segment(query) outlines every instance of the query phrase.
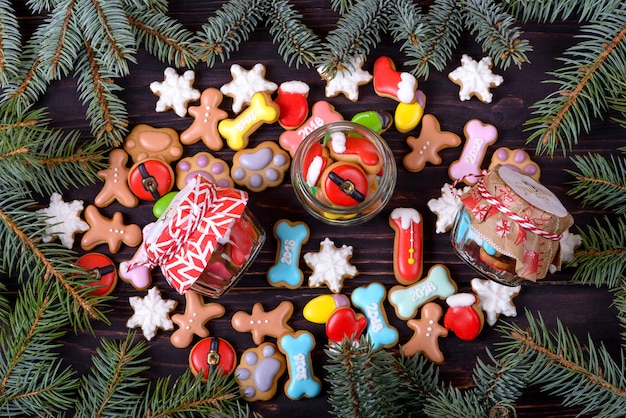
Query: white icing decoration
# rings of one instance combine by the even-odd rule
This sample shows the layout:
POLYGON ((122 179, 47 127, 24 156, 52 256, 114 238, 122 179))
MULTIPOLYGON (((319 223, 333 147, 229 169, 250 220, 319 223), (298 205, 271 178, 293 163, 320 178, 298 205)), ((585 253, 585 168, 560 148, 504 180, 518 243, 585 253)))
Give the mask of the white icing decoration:
POLYGON ((199 99, 201 95, 200 91, 192 87, 195 77, 195 73, 191 70, 185 71, 182 76, 178 75, 175 69, 169 67, 164 70, 164 82, 152 82, 149 89, 155 94, 159 96, 155 110, 162 113, 171 107, 179 117, 184 117, 187 113, 187 103, 199 99))
POLYGON ((346 149, 346 137, 344 133, 342 132, 335 132, 331 134, 330 133, 331 140, 331 144, 332 148, 335 153, 341 154, 345 153, 346 149))
MULTIPOLYGON (((372 79, 372 75, 368 72, 361 69, 365 59, 361 56, 354 56, 349 64, 343 70, 337 71, 334 77, 327 80, 327 84, 325 90, 326 97, 334 97, 341 93, 343 93, 349 100, 354 101, 358 100, 359 95, 358 88, 361 85, 369 83, 372 79)), ((323 71, 320 66, 317 70, 321 75, 323 71)))
POLYGON ((446 233, 453 224, 457 213, 461 204, 459 196, 469 190, 470 186, 467 186, 462 189, 453 188, 450 184, 446 183, 441 189, 442 194, 440 198, 434 199, 430 199, 427 203, 428 208, 439 217, 436 222, 436 233, 446 233))
POLYGON ((325 282, 331 291, 338 293, 342 287, 342 279, 345 277, 352 277, 357 274, 357 269, 347 261, 352 256, 353 247, 344 245, 340 248, 336 248, 333 241, 326 237, 320 244, 320 251, 315 253, 308 253, 304 255, 304 260, 308 265, 313 267, 313 273, 309 278, 309 287, 318 287, 325 282))
POLYGON ((503 76, 496 75, 491 72, 492 62, 490 57, 485 57, 477 62, 464 53, 461 60, 461 66, 449 73, 449 78, 456 83, 460 83, 459 99, 462 101, 469 100, 472 95, 477 95, 483 101, 487 103, 491 103, 492 95, 489 90, 490 87, 499 86, 503 81, 503 76))
POLYGON ((236 113, 240 113, 244 106, 251 103, 252 96, 258 92, 266 92, 270 93, 276 90, 278 86, 274 83, 264 79, 265 67, 262 63, 256 63, 251 70, 247 71, 237 64, 231 65, 230 72, 233 80, 220 88, 221 94, 232 96, 233 98, 232 110, 236 113))
POLYGON ((446 298, 446 302, 450 308, 468 307, 471 306, 476 302, 476 298, 473 294, 469 293, 459 293, 453 295, 446 298))
POLYGON ((136 297, 129 297, 129 302, 134 311, 133 316, 127 321, 126 326, 129 328, 141 327, 143 334, 147 340, 151 340, 156 334, 156 329, 160 328, 164 330, 169 330, 173 329, 173 324, 169 317, 169 312, 173 310, 176 305, 176 300, 163 300, 157 287, 152 287, 144 298, 136 297))
POLYGON ((512 302, 512 298, 518 294, 522 286, 505 286, 491 280, 486 280, 475 278, 471 280, 471 286, 474 292, 478 295, 479 305, 486 314, 486 320, 489 325, 493 326, 497 320, 498 315, 502 314, 509 317, 514 317, 518 315, 515 307, 512 302))
POLYGON ((289 81, 281 83, 279 87, 280 91, 284 93, 292 94, 296 94, 305 96, 309 94, 310 88, 306 83, 301 81, 293 80, 294 81, 289 81))
POLYGON ((390 215, 393 220, 401 219, 401 225, 402 229, 407 230, 411 225, 413 223, 419 224, 421 221, 421 217, 418 211, 412 208, 395 208, 390 215))
POLYGON ((417 81, 415 77, 411 74, 403 71, 400 75, 401 79, 397 86, 398 88, 398 99, 403 103, 410 104, 415 101, 415 92, 417 88, 417 81))
POLYGON ((323 158, 319 156, 315 156, 312 161, 308 168, 306 178, 306 182, 309 187, 315 187, 319 178, 320 177, 323 165, 323 158))
POLYGON ((50 242, 55 237, 59 238, 63 246, 69 249, 73 248, 74 240, 73 235, 77 232, 84 232, 90 229, 90 225, 85 222, 79 216, 83 209, 83 201, 79 200, 75 200, 70 202, 64 202, 61 195, 55 192, 51 196, 50 203, 48 208, 41 209, 36 212, 44 217, 44 222, 50 226, 45 228, 45 236, 42 238, 43 242, 50 242))

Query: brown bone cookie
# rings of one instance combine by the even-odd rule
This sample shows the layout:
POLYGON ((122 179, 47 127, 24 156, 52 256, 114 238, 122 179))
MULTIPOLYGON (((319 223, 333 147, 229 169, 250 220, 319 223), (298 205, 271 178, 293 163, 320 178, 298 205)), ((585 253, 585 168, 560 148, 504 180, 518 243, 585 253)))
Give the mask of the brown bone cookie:
POLYGON ((265 336, 269 336, 277 338, 286 333, 293 332, 293 329, 286 324, 293 312, 293 304, 288 301, 283 301, 273 310, 266 312, 261 303, 257 303, 253 306, 251 315, 241 311, 234 314, 231 322, 234 329, 239 332, 251 332, 254 343, 258 345, 262 343, 265 336))
POLYGON ((422 119, 422 126, 420 134, 417 138, 410 136, 406 139, 407 144, 411 147, 412 151, 404 157, 403 162, 406 169, 412 172, 419 172, 424 168, 427 162, 438 166, 442 161, 439 153, 442 149, 456 147, 461 144, 461 138, 457 135, 451 132, 441 131, 439 121, 431 114, 425 114, 422 119))
POLYGON ((137 124, 132 130, 126 138, 124 144, 125 151, 131 156, 132 160, 136 163, 149 158, 157 158, 162 160, 168 164, 181 158, 183 153, 183 149, 176 131, 170 128, 155 128, 146 124, 137 124))

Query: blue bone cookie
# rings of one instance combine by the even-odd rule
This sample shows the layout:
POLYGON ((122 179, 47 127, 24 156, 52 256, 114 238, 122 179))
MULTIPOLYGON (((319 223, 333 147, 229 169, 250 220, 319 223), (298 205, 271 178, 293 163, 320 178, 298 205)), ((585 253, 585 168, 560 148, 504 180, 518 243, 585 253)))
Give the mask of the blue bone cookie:
POLYGON ((360 287, 354 290, 351 295, 352 303, 363 311, 368 321, 367 334, 375 350, 380 347, 391 347, 398 342, 399 335, 397 329, 389 325, 386 313, 383 307, 383 302, 386 296, 386 292, 385 288, 382 284, 374 282, 366 287, 360 287))
POLYGON ((286 220, 279 220, 274 227, 274 234, 279 244, 275 264, 268 271, 267 276, 269 284, 275 287, 285 287, 291 289, 295 289, 301 286, 304 279, 304 274, 299 267, 300 256, 302 246, 309 240, 310 231, 307 225, 303 222, 293 222, 286 220))
POLYGON ((286 355, 289 378, 285 384, 284 389, 286 396, 293 400, 298 400, 305 396, 311 398, 320 394, 321 390, 321 382, 313 373, 311 356, 311 352, 316 344, 313 336, 309 331, 301 330, 293 334, 285 334, 280 337, 278 341, 279 350, 286 355))
POLYGON ((426 278, 414 284, 407 287, 401 286, 395 286, 390 289, 388 298, 395 310, 397 316, 402 319, 407 320, 412 319, 420 306, 438 297, 444 299, 456 293, 457 289, 456 283, 451 280, 449 271, 445 266, 438 264, 430 269, 426 278))

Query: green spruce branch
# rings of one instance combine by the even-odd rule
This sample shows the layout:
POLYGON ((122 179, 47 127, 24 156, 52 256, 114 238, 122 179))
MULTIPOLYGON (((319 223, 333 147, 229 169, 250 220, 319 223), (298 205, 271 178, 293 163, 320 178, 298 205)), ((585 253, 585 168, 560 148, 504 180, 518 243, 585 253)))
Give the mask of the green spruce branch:
POLYGON ((626 66, 626 6, 622 6, 603 15, 600 21, 582 26, 579 37, 582 41, 568 49, 560 60, 564 66, 548 74, 555 78, 548 81, 557 84, 557 90, 530 107, 534 109, 532 118, 526 122, 526 131, 530 133, 527 143, 536 142, 536 150, 538 154, 546 153, 552 156, 559 147, 565 155, 577 143, 582 132, 589 132, 592 118, 601 118, 608 108, 608 99, 617 90, 612 83, 626 66))
POLYGON ((566 20, 572 18, 577 17, 580 22, 597 20, 603 13, 607 13, 619 6, 623 2, 616 0, 582 1, 578 0, 505 0, 503 3, 510 11, 513 15, 517 16, 524 22, 535 20, 545 24, 547 22, 552 23, 558 20, 566 20))
POLYGON ((9 13, 4 13, 0 14, 0 86, 2 86, 16 75, 22 46, 21 41, 22 37, 19 28, 19 24, 13 7, 10 0, 0 0, 0 10, 5 10, 9 13))
POLYGON ((530 385, 537 385, 547 393, 565 398, 563 404, 568 407, 581 407, 580 415, 592 413, 596 416, 622 416, 626 406, 626 375, 624 371, 625 366, 623 355, 618 363, 613 360, 604 345, 596 346, 590 336, 584 346, 558 319, 555 329, 550 330, 540 314, 535 318, 530 312, 526 311, 528 326, 525 330, 514 324, 507 324, 497 327, 506 340, 499 345, 500 355, 516 356, 529 366, 525 377, 530 385))

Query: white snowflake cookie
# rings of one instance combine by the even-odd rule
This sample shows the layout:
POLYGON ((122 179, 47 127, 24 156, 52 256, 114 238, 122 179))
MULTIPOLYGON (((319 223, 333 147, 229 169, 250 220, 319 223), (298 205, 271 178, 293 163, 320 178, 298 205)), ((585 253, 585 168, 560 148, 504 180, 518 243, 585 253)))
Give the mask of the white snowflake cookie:
POLYGON ((500 86, 503 81, 503 76, 496 75, 491 72, 492 62, 490 57, 485 57, 477 62, 464 53, 461 60, 461 66, 452 71, 448 76, 451 81, 460 86, 459 97, 461 101, 469 100, 473 95, 481 101, 485 103, 491 103, 493 97, 490 88, 500 86))
POLYGON ((231 65, 230 70, 232 81, 223 85, 220 89, 221 93, 233 99, 232 108, 233 112, 240 113, 246 105, 250 104, 253 95, 258 92, 263 92, 272 93, 278 88, 277 84, 264 79, 266 70, 264 64, 257 63, 250 70, 246 70, 237 64, 231 65))
POLYGON ((44 232, 43 242, 49 242, 58 237, 62 245, 69 249, 73 248, 74 240, 74 234, 87 231, 91 227, 79 217, 84 208, 82 200, 76 200, 69 202, 64 202, 61 195, 55 192, 51 195, 49 207, 41 209, 36 212, 44 217, 44 222, 49 225, 44 232))
POLYGON ((471 280, 471 286, 473 290, 477 295, 479 299, 479 305, 486 315, 487 322, 490 326, 494 325, 500 314, 510 317, 516 317, 517 313, 516 309, 511 300, 520 293, 521 286, 508 286, 500 284, 492 280, 475 278, 471 280))
POLYGON ((303 258, 305 262, 313 271, 309 279, 309 287, 319 287, 325 283, 333 293, 340 293, 345 278, 352 278, 358 274, 356 267, 350 264, 349 260, 352 255, 353 247, 344 245, 340 248, 336 247, 333 241, 326 237, 321 243, 319 252, 305 254, 303 258))
POLYGON ((155 81, 150 84, 150 90, 159 97, 155 107, 156 112, 164 112, 172 108, 179 117, 186 117, 188 104, 199 99, 201 95, 200 91, 192 87, 195 80, 195 75, 194 71, 190 70, 185 71, 182 76, 178 74, 175 69, 169 67, 164 70, 164 81, 160 82, 155 81))
POLYGON ((459 196, 468 191, 471 187, 467 186, 462 189, 457 189, 446 182, 441 189, 441 197, 434 199, 430 199, 427 203, 428 208, 435 214, 437 215, 436 228, 436 232, 438 234, 447 232, 452 226, 461 204, 459 196))
MULTIPOLYGON (((363 56, 356 56, 351 59, 351 63, 347 65, 342 69, 337 71, 334 77, 326 80, 327 84, 325 90, 325 96, 329 98, 334 97, 342 93, 345 97, 351 101, 356 102, 359 96, 359 87, 368 83, 373 79, 372 75, 368 72, 362 69, 364 61, 363 56)), ((322 75, 322 69, 320 66, 317 71, 322 75)))
POLYGON ((155 335, 158 328, 165 330, 173 330, 173 323, 168 314, 175 309, 177 302, 173 300, 163 300, 157 287, 151 287, 144 298, 136 297, 129 297, 129 302, 134 311, 134 313, 125 325, 129 328, 133 328, 140 326, 145 337, 149 342, 155 335))

